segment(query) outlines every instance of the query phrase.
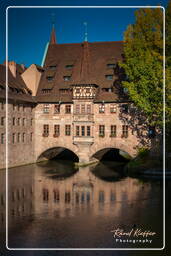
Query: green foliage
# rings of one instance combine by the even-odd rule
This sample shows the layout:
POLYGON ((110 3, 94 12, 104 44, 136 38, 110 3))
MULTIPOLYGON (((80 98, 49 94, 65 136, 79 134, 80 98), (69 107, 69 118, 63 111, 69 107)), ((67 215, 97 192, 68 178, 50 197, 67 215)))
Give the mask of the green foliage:
POLYGON ((138 157, 143 158, 149 155, 149 149, 144 147, 142 147, 138 149, 138 157))
POLYGON ((123 67, 128 78, 127 80, 123 82, 123 86, 127 88, 129 93, 130 98, 132 99, 139 109, 141 109, 146 115, 148 119, 149 124, 154 126, 158 125, 162 123, 163 115, 163 10, 159 8, 154 9, 150 9, 140 9, 135 12, 136 17, 136 21, 134 25, 129 25, 125 33, 124 40, 124 48, 125 62, 120 64, 121 67, 123 67))
POLYGON ((171 134, 171 2, 170 0, 167 8, 166 11, 166 124, 167 136, 170 132, 171 134))

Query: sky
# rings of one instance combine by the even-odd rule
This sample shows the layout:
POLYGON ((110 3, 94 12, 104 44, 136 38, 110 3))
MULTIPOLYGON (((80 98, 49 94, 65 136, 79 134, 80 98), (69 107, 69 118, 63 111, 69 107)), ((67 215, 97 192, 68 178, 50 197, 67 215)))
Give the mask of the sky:
MULTIPOLYGON (((88 36, 88 42, 103 41, 118 41, 123 40, 124 32, 129 24, 135 23, 135 17, 134 13, 137 8, 56 8, 16 8, 10 7, 8 10, 8 52, 9 60, 13 60, 18 63, 22 63, 28 66, 33 63, 41 65, 45 47, 49 39, 52 27, 52 23, 54 20, 57 40, 58 44, 65 43, 78 43, 84 41, 84 35, 85 29, 84 22, 87 22, 88 36)), ((2 36, 0 38, 0 49, 3 49, 0 53, 0 63, 3 63, 5 59, 5 52, 6 48, 5 43, 5 36, 6 32, 5 25, 5 11, 8 6, 56 6, 107 6, 155 6, 160 5, 166 8, 168 1, 166 0, 132 0, 128 1, 124 0, 117 1, 113 0, 86 0, 88 1, 80 0, 62 0, 64 1, 56 0, 33 0, 5 0, 0 2, 0 31, 2 36)))

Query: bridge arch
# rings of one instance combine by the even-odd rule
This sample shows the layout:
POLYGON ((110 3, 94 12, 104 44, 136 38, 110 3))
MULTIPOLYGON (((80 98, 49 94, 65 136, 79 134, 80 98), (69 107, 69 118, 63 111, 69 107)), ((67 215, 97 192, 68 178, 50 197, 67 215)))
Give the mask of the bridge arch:
POLYGON ((64 155, 64 153, 70 153, 70 159, 76 162, 80 161, 79 160, 79 157, 77 153, 76 151, 75 153, 75 150, 65 147, 61 146, 62 147, 58 146, 54 146, 56 147, 51 147, 44 150, 40 153, 39 153, 37 157, 36 162, 44 161, 45 160, 49 160, 59 156, 60 155, 64 155))
POLYGON ((131 144, 131 145, 126 142, 125 143, 121 143, 116 141, 117 142, 107 144, 107 143, 93 145, 91 149, 91 154, 90 159, 95 158, 99 160, 101 160, 101 159, 105 153, 107 153, 109 150, 114 149, 121 150, 123 152, 127 153, 130 157, 131 158, 135 158, 137 154, 137 150, 135 145, 135 148, 134 145, 131 144))

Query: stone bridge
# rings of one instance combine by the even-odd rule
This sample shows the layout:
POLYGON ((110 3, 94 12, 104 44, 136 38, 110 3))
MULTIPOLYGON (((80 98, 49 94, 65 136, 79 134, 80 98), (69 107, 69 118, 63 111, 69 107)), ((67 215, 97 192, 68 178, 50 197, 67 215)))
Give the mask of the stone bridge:
POLYGON ((106 152, 107 152, 111 149, 118 149, 125 152, 132 158, 133 158, 137 155, 137 151, 136 148, 137 144, 135 140, 134 144, 133 141, 126 138, 121 140, 116 138, 111 142, 107 142, 103 138, 101 143, 87 143, 83 141, 84 142, 75 143, 71 141, 66 141, 60 139, 56 141, 52 141, 48 140, 46 144, 46 137, 45 140, 39 145, 38 150, 37 150, 35 155, 36 159, 34 160, 38 161, 42 161, 47 159, 51 159, 57 156, 61 153, 66 149, 74 153, 75 155, 78 159, 77 161, 81 163, 88 163, 95 159, 96 159, 100 160, 106 152))

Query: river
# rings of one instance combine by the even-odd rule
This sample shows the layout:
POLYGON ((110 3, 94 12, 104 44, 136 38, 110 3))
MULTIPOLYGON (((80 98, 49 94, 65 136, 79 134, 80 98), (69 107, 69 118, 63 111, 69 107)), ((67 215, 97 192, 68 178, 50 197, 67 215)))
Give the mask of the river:
MULTIPOLYGON (((134 178, 126 176, 120 163, 110 162, 102 162, 95 166, 91 166, 75 168, 73 162, 58 160, 9 169, 8 194, 8 247, 13 249, 18 248, 119 248, 161 248, 163 245, 163 185, 161 179, 134 178), (143 237, 138 233, 148 231, 154 234, 147 237, 143 237), (116 229, 127 233, 121 236, 117 239, 116 229), (130 236, 127 234, 131 232, 130 236)), ((5 171, 0 170, 0 194, 1 198, 0 211, 0 225, 1 223, 0 238, 4 248, 5 230, 5 171)), ((81 251, 69 252, 38 252, 8 251, 1 247, 5 255, 68 255, 84 255, 81 251)), ((90 255, 134 255, 134 252, 124 251, 102 252, 99 251, 90 255)), ((167 191, 170 191, 170 182, 166 183, 167 191)), ((171 207, 167 206, 167 216, 169 216, 171 207)), ((139 255, 148 255, 143 252, 139 251, 139 255)), ((150 255, 164 255, 162 254, 152 253, 150 255)), ((92 251, 87 251, 85 255, 92 253, 92 251)), ((167 199, 171 193, 167 193, 167 199)))

